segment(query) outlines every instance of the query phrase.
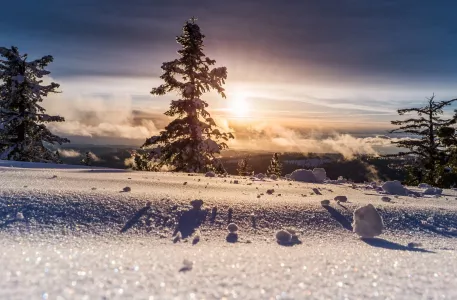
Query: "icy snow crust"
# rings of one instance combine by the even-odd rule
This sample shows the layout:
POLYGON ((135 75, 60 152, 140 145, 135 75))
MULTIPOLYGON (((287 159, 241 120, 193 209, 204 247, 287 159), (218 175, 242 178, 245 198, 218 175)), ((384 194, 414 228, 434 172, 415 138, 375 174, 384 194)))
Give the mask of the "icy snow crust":
POLYGON ((354 189, 351 184, 314 184, 265 179, 261 181, 242 177, 210 178, 200 175, 136 172, 99 168, 0 161, 0 299, 83 299, 128 299, 298 299, 432 299, 457 299, 456 218, 457 208, 456 191, 444 190, 439 198, 401 196, 386 203, 381 200, 382 195, 359 186, 354 189), (372 202, 384 221, 385 229, 379 239, 361 240, 351 231, 352 214, 355 209, 372 202), (183 232, 181 242, 173 243, 173 233, 182 215, 191 210, 190 200, 203 199, 202 213, 208 210, 207 217, 199 227, 200 241, 193 246, 191 233, 183 232), (290 247, 278 245, 275 238, 276 231, 290 227, 298 228, 301 243, 290 247), (239 237, 237 244, 225 241, 230 209, 231 221, 237 224, 239 237), (330 206, 322 207, 320 201, 346 195, 349 201, 340 205, 331 199, 330 206), (181 271, 185 260, 193 262, 191 270, 181 271), (418 248, 407 247, 410 242, 421 244, 418 248), (275 189, 275 194, 267 195, 267 189, 275 189), (132 188, 129 192, 122 191, 125 186, 132 188), (238 179, 239 184, 229 183, 238 179), (319 196, 313 189, 319 189, 319 196))

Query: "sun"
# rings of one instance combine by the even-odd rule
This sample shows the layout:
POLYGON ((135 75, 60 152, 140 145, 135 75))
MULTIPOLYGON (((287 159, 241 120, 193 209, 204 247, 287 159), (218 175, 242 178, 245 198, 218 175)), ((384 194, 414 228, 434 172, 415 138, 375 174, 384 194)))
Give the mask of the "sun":
POLYGON ((229 109, 232 115, 236 116, 237 117, 246 117, 249 115, 250 111, 250 107, 249 103, 245 94, 239 93, 235 93, 231 98, 229 101, 230 105, 229 109))

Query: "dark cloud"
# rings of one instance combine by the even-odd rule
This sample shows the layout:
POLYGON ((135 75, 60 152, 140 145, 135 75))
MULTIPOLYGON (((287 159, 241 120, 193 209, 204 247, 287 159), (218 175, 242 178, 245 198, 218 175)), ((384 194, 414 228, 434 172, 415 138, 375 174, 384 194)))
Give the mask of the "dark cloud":
POLYGON ((0 43, 7 46, 13 44, 37 55, 52 53, 56 57, 55 74, 59 76, 79 75, 142 76, 156 76, 160 71, 160 63, 175 56, 176 47, 174 36, 178 34, 183 21, 194 15, 200 18, 200 24, 208 38, 206 43, 213 57, 229 67, 229 73, 242 78, 259 78, 259 72, 280 78, 287 78, 297 74, 313 78, 360 78, 377 77, 392 80, 396 78, 425 78, 455 80, 457 67, 457 20, 455 16, 457 5, 454 1, 374 1, 356 0, 334 1, 267 0, 261 1, 244 0, 232 1, 177 1, 145 0, 141 1, 99 0, 62 1, 54 0, 25 0, 18 2, 10 1, 3 3, 0 12, 0 43))

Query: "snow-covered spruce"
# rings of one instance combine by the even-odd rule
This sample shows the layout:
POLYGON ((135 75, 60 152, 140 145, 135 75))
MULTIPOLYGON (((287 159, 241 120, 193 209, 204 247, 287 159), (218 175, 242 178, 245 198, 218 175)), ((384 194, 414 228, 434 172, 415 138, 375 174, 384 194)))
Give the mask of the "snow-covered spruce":
POLYGON ((252 168, 249 162, 249 159, 247 158, 243 158, 238 161, 237 168, 238 175, 243 176, 248 176, 253 174, 252 168))
POLYGON ((42 85, 42 78, 50 73, 44 68, 53 61, 53 56, 47 56, 31 61, 27 61, 27 54, 21 55, 16 47, 6 48, 0 46, 0 54, 3 58, 0 63, 0 160, 10 160, 36 162, 60 162, 57 153, 46 148, 45 144, 68 143, 68 139, 59 137, 51 133, 45 124, 49 122, 63 122, 65 118, 58 116, 52 116, 45 114, 45 110, 39 103, 50 93, 56 93, 60 85, 52 82, 48 85, 42 85))
POLYGON ((271 176, 272 175, 281 176, 282 170, 282 165, 279 160, 279 153, 274 153, 269 166, 267 170, 267 175, 271 176))
POLYGON ((226 172, 218 156, 221 150, 228 148, 225 142, 234 137, 231 133, 221 133, 207 110, 208 103, 199 98, 206 92, 214 90, 225 98, 224 88, 222 87, 227 77, 227 71, 225 67, 209 69, 216 62, 203 54, 203 40, 205 36, 200 32, 200 28, 193 18, 185 23, 182 34, 177 37, 177 41, 183 48, 177 51, 180 57, 172 61, 163 63, 162 67, 163 73, 160 78, 164 80, 164 84, 152 89, 151 94, 159 96, 172 92, 177 92, 183 98, 171 101, 170 109, 164 114, 176 118, 161 131, 159 135, 148 138, 141 148, 151 149, 150 158, 154 163, 156 171, 165 166, 174 171, 191 172, 203 172, 214 171, 222 174, 226 172))
POLYGON ((94 160, 95 162, 96 158, 96 155, 91 152, 86 152, 84 157, 81 161, 81 164, 88 166, 91 166, 94 160))

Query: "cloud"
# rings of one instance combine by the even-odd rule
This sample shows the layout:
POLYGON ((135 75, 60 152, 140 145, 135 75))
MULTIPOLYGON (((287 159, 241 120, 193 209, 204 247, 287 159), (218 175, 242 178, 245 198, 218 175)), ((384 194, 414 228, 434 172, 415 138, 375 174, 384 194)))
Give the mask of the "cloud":
POLYGON ((233 149, 259 151, 278 151, 299 152, 306 153, 310 152, 323 153, 340 153, 346 158, 352 158, 357 154, 363 154, 378 155, 382 152, 396 150, 390 141, 397 141, 405 138, 391 138, 387 136, 363 137, 356 137, 350 134, 330 133, 324 133, 321 131, 315 131, 304 133, 278 125, 264 123, 260 123, 253 126, 240 134, 235 133, 236 139, 229 141, 229 147, 233 149))
POLYGON ((67 157, 72 158, 81 156, 81 153, 75 150, 71 149, 60 149, 59 151, 59 155, 62 157, 67 157))
POLYGON ((457 5, 449 0, 444 6, 428 1, 298 1, 288 1, 287 5, 274 0, 264 0, 260 6, 253 1, 234 0, 230 1, 139 1, 133 5, 126 1, 92 1, 90 6, 66 1, 38 1, 26 0, 21 2, 5 1, 0 12, 0 20, 4 33, 0 39, 3 45, 13 43, 40 53, 49 51, 59 57, 56 74, 71 75, 75 73, 90 74, 109 69, 109 74, 149 74, 151 60, 169 59, 169 54, 177 50, 173 37, 179 33, 183 21, 191 15, 196 14, 204 32, 208 38, 206 44, 222 58, 231 63, 228 67, 232 74, 243 75, 249 70, 261 71, 263 76, 269 73, 282 78, 296 71, 314 78, 323 74, 336 77, 338 81, 345 80, 352 75, 364 78, 375 75, 381 75, 390 80, 397 81, 394 75, 399 75, 406 79, 419 76, 432 77, 453 77, 457 64, 455 53, 456 40, 454 36, 457 26, 454 14, 457 5), (17 15, 24 16, 20 22, 16 21, 17 15), (423 47, 437 44, 441 47, 423 47))
POLYGON ((112 137, 136 140, 137 139, 144 139, 156 134, 158 130, 153 120, 137 117, 132 108, 132 101, 130 97, 126 96, 122 96, 118 98, 111 97, 95 96, 84 97, 80 96, 69 99, 60 94, 50 96, 43 104, 49 114, 65 116, 66 121, 61 123, 49 123, 48 126, 50 130, 56 134, 66 136, 79 136, 95 138, 100 137, 112 137))

